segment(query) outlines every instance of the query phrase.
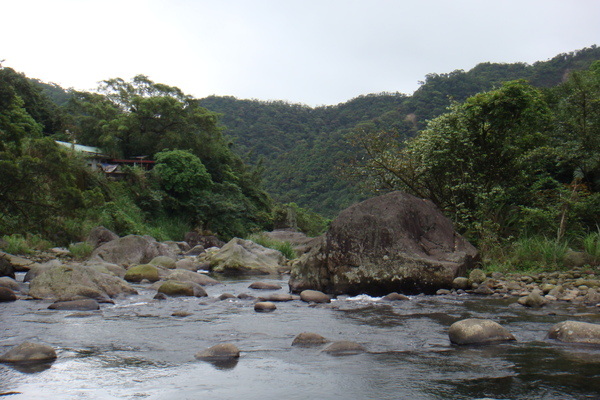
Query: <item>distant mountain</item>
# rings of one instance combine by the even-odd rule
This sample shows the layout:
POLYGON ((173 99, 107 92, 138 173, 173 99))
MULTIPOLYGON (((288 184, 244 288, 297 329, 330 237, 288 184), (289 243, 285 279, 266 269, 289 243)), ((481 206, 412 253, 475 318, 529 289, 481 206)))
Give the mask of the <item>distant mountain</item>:
POLYGON ((537 62, 532 65, 521 63, 482 63, 467 72, 459 70, 443 74, 428 74, 425 81, 411 96, 398 93, 383 93, 361 96, 335 106, 311 107, 279 101, 240 100, 233 97, 210 96, 202 100, 203 106, 222 115, 221 121, 225 128, 225 134, 231 138, 235 150, 247 156, 251 163, 257 164, 262 158, 265 186, 275 199, 281 202, 294 202, 301 206, 331 217, 347 206, 363 198, 351 182, 343 181, 336 172, 336 166, 346 158, 350 149, 344 136, 358 126, 369 127, 373 129, 394 129, 406 137, 413 136, 425 126, 426 121, 444 112, 452 100, 461 101, 479 92, 490 90, 506 81, 523 79, 540 88, 549 88, 562 82, 570 71, 588 68, 594 60, 600 60, 600 49, 595 46, 559 55, 549 60, 537 62))

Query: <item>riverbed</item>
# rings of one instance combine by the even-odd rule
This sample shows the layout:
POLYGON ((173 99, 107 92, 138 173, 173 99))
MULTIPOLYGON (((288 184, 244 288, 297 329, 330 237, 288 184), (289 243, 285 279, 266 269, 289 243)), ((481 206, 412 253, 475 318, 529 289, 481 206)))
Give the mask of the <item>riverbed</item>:
POLYGON ((310 305, 299 300, 277 303, 277 309, 269 313, 255 312, 253 300, 231 299, 221 301, 216 298, 223 293, 261 295, 287 292, 287 276, 259 280, 282 285, 281 290, 259 291, 247 287, 258 278, 221 279, 222 284, 206 287, 208 298, 174 298, 154 301, 155 292, 144 285, 135 285, 140 295, 115 300, 115 304, 103 304, 98 312, 53 311, 47 309, 49 302, 26 300, 0 304, 0 353, 27 340, 47 344, 57 349, 58 358, 53 364, 28 368, 0 364, 0 393, 15 392, 6 399, 178 399, 406 399, 597 399, 600 392, 600 347, 562 344, 545 338, 552 324, 569 319, 600 324, 599 308, 557 301, 540 309, 530 309, 516 304, 516 298, 505 299, 474 295, 414 296, 408 301, 390 302, 366 296, 340 297, 330 304, 310 305), (514 342, 481 346, 454 346, 449 341, 447 331, 452 323, 465 318, 490 318, 504 326, 518 339, 514 342), (358 342, 368 350, 365 354, 333 356, 320 352, 321 347, 301 348, 291 345, 294 337, 302 332, 315 332, 332 341, 347 340, 358 342), (193 354, 224 341, 235 344, 241 350, 241 357, 234 363, 217 364, 196 360, 193 354))

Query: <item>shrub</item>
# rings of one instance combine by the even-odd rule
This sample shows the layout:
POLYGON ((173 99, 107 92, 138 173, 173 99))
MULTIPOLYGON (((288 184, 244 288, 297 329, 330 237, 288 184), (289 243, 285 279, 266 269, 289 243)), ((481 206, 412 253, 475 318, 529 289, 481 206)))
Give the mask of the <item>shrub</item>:
POLYGON ((590 233, 582 237, 582 245, 585 252, 592 256, 596 260, 600 260, 600 228, 598 228, 598 231, 590 233))
POLYGON ((80 259, 84 259, 89 257, 93 250, 93 248, 89 243, 85 242, 78 242, 80 243, 76 243, 69 245, 69 250, 70 252, 75 258, 80 259))
POLYGON ((2 237, 3 241, 1 242, 3 247, 2 249, 7 253, 12 254, 20 254, 22 255, 31 254, 33 251, 26 239, 26 238, 21 235, 17 234, 7 235, 2 237))
POLYGON ((290 260, 295 259, 297 255, 290 242, 286 241, 284 242, 271 239, 263 234, 252 234, 248 239, 264 247, 265 247, 280 251, 286 258, 290 260))

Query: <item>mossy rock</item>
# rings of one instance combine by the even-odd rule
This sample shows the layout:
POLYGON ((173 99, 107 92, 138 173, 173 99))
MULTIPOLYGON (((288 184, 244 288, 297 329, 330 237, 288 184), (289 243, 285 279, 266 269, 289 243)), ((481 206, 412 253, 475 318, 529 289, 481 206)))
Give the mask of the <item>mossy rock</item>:
POLYGON ((140 282, 145 279, 152 282, 156 282, 160 279, 159 274, 158 268, 156 266, 148 264, 142 264, 129 268, 125 274, 124 279, 130 282, 140 282))
POLYGON ((158 288, 158 292, 164 294, 168 296, 176 296, 205 297, 208 295, 202 286, 192 282, 184 282, 172 280, 167 280, 158 288))

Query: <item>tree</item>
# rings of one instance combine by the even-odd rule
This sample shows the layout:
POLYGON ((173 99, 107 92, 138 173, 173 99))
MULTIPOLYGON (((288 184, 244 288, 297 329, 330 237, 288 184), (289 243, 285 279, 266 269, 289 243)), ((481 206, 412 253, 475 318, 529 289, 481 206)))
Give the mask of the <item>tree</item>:
POLYGON ((374 191, 403 190, 431 200, 453 217, 462 229, 473 228, 480 230, 483 222, 492 221, 499 208, 506 204, 515 204, 523 194, 523 189, 535 176, 534 166, 526 162, 529 153, 542 144, 545 138, 541 133, 549 110, 543 100, 541 92, 522 81, 512 81, 497 89, 470 97, 463 104, 453 103, 446 113, 430 121, 425 129, 416 138, 401 142, 394 136, 383 132, 371 133, 363 143, 366 160, 357 172, 369 177, 374 191))

